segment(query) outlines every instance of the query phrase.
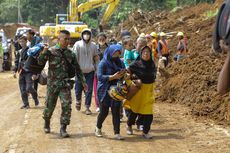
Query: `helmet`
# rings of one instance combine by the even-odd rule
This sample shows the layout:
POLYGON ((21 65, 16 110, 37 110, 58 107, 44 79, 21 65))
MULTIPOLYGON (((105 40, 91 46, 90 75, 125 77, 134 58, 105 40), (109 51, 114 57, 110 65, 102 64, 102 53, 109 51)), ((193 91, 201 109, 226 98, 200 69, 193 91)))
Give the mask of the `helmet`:
POLYGON ((184 36, 184 33, 182 32, 178 32, 177 36, 184 36))
POLYGON ((141 37, 145 37, 145 35, 146 34, 142 33, 138 36, 141 37))
POLYGON ((166 36, 167 35, 163 32, 161 32, 160 35, 162 37, 166 36))
POLYGON ((153 37, 157 37, 157 33, 156 32, 152 32, 150 35, 153 37))

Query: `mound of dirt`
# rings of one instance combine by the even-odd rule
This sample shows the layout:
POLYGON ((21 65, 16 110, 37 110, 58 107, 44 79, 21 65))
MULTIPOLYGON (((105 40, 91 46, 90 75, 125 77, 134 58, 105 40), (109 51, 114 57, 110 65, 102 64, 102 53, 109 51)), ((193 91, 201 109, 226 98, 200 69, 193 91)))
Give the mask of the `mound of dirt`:
POLYGON ((17 28, 24 27, 29 27, 35 30, 36 32, 37 28, 32 26, 31 26, 27 24, 23 24, 9 23, 11 24, 0 25, 0 29, 3 29, 5 34, 7 38, 9 38, 13 39, 15 35, 17 28))
MULTIPOLYGON (((213 53, 211 48, 212 44, 212 34, 215 21, 215 17, 208 17, 208 12, 214 12, 218 9, 224 0, 220 0, 213 4, 201 4, 196 6, 177 9, 177 12, 143 12, 137 11, 131 14, 129 18, 122 25, 124 29, 130 30, 135 37, 139 33, 149 33, 153 31, 175 32, 182 31, 186 34, 189 40, 189 57, 177 63, 171 62, 167 70, 171 77, 162 82, 158 99, 163 102, 180 103, 190 106, 192 114, 199 116, 204 116, 218 121, 216 122, 230 125, 230 94, 223 96, 219 96, 217 93, 217 78, 225 59, 225 54, 217 55, 213 53)), ((177 41, 176 37, 172 37, 170 40, 170 48, 172 52, 172 58, 175 50, 177 41)), ((120 32, 120 29, 116 30, 120 32)))

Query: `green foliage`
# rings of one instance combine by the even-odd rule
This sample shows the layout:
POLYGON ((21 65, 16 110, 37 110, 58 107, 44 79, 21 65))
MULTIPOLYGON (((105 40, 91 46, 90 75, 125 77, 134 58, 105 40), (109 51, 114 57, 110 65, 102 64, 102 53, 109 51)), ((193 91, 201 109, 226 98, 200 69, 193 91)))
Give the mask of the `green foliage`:
POLYGON ((167 7, 169 8, 173 8, 177 6, 177 1, 175 0, 167 0, 167 7))
POLYGON ((92 28, 97 28, 99 24, 97 18, 99 17, 96 15, 94 15, 98 13, 94 10, 93 10, 89 12, 84 14, 83 15, 81 19, 82 21, 86 23, 92 28))
POLYGON ((17 21, 17 0, 5 0, 1 2, 0 3, 0 23, 10 22, 14 22, 17 21))
MULTIPOLYGON (((20 5, 23 21, 33 25, 39 26, 40 25, 49 22, 55 22, 55 15, 59 13, 66 13, 69 1, 70 0, 53 0, 55 1, 49 0, 0 0, 0 23, 17 22, 18 18, 18 1, 20 1, 20 5)), ((116 25, 127 18, 129 13, 136 9, 140 9, 144 11, 161 9, 172 9, 179 5, 194 5, 201 2, 211 2, 214 0, 121 0, 118 9, 114 13, 108 25, 116 25)), ((107 6, 102 6, 101 8, 92 10, 82 15, 82 20, 94 28, 98 27, 99 22, 107 6)), ((207 11, 207 16, 213 16, 213 13, 207 11)), ((79 0, 78 3, 82 3, 88 0, 79 0)))
POLYGON ((204 19, 207 20, 216 16, 218 12, 218 9, 214 10, 216 11, 212 11, 210 10, 206 11, 204 15, 204 19))

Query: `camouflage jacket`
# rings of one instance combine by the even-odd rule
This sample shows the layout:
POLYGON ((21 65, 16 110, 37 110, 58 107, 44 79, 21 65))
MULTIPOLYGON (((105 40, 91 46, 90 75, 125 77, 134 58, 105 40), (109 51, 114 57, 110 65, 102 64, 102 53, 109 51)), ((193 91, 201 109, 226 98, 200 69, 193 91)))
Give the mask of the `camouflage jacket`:
POLYGON ((76 57, 74 53, 71 50, 67 49, 63 50, 61 49, 57 46, 53 46, 46 52, 45 53, 41 52, 38 58, 38 63, 40 64, 44 64, 48 61, 49 66, 48 69, 48 85, 55 84, 60 84, 60 86, 65 86, 65 84, 71 79, 69 78, 68 77, 68 70, 67 65, 62 55, 63 52, 65 56, 70 63, 76 67, 76 75, 79 81, 83 83, 85 83, 86 82, 84 76, 76 59, 76 57))
POLYGON ((3 57, 3 49, 2 42, 0 42, 0 57, 3 57))

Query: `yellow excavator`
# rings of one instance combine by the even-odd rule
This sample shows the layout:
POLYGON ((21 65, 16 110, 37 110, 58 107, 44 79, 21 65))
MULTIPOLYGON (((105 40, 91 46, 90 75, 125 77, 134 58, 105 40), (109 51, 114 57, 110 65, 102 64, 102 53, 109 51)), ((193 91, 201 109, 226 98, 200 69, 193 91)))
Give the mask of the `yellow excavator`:
POLYGON ((78 1, 76 0, 69 0, 69 7, 68 14, 56 14, 56 23, 55 25, 49 24, 44 24, 46 25, 40 27, 40 35, 46 37, 57 37, 59 33, 60 30, 65 30, 63 29, 70 31, 72 40, 73 39, 78 39, 81 37, 81 33, 84 28, 88 28, 88 25, 80 21, 82 14, 93 9, 100 7, 107 4, 108 6, 104 14, 100 23, 100 27, 101 27, 105 26, 107 22, 110 18, 117 7, 120 1, 121 0, 89 0, 86 2, 78 5, 78 1))

